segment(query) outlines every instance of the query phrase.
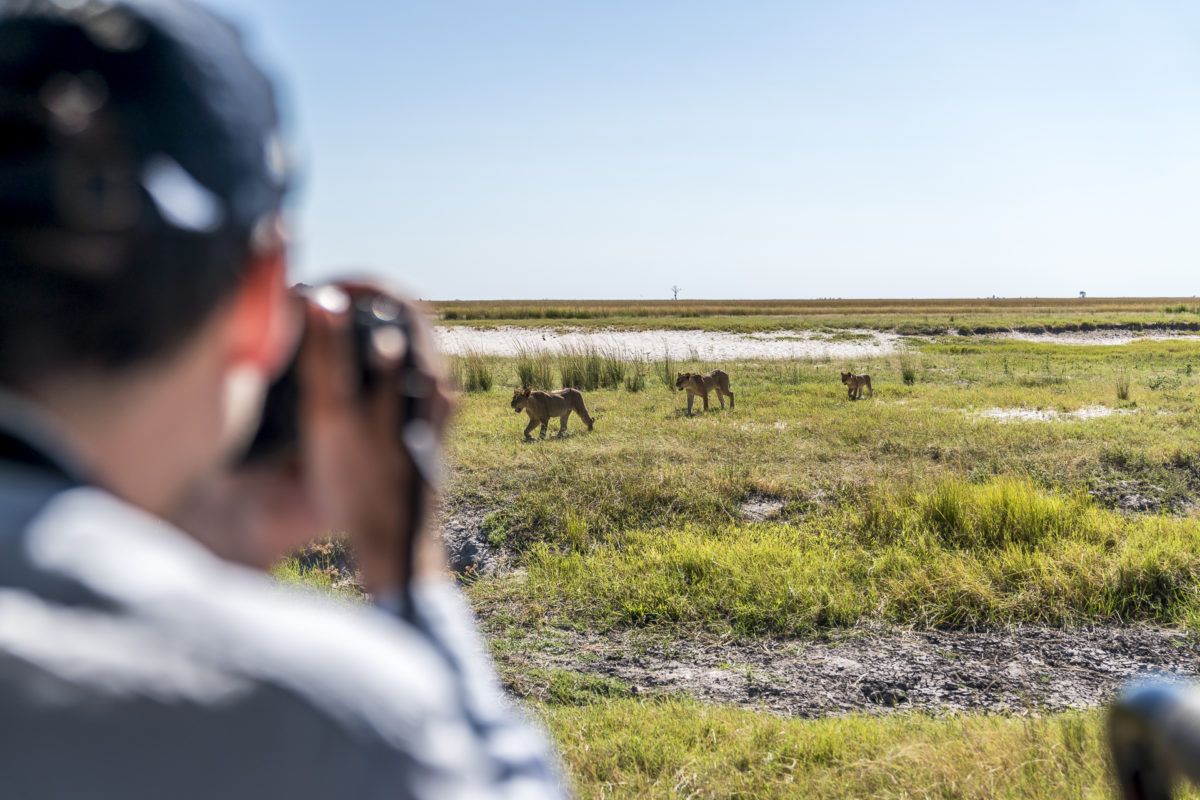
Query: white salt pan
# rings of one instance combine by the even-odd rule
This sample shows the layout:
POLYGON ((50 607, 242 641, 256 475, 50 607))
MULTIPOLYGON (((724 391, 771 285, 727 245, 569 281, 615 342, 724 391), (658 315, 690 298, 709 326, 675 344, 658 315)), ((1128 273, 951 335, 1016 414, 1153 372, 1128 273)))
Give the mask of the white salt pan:
POLYGON ((461 354, 470 351, 485 355, 514 356, 522 350, 555 353, 565 350, 593 347, 630 358, 659 359, 666 355, 675 360, 719 361, 733 359, 819 359, 852 360, 893 354, 904 349, 899 336, 892 333, 872 331, 846 331, 864 338, 846 339, 823 333, 810 331, 787 331, 745 334, 694 330, 656 330, 638 331, 569 329, 565 331, 518 327, 478 328, 465 326, 437 326, 434 333, 441 351, 451 354, 461 354))

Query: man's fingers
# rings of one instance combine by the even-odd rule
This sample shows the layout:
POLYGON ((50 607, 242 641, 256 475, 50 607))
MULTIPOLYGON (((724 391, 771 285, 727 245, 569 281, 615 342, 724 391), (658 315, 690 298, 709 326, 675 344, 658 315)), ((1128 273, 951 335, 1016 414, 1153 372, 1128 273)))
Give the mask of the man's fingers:
POLYGON ((306 306, 306 327, 298 363, 303 404, 313 413, 319 414, 343 412, 353 403, 356 393, 353 365, 352 347, 349 334, 349 317, 346 311, 331 311, 309 302, 306 306))

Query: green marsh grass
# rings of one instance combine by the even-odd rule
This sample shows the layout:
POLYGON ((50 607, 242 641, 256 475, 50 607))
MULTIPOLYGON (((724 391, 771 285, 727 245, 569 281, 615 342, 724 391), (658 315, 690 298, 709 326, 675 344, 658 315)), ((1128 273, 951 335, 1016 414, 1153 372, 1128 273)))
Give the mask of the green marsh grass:
POLYGON ((587 391, 584 398, 597 421, 595 431, 529 447, 506 404, 484 395, 468 396, 449 449, 454 499, 498 509, 490 530, 528 570, 523 580, 488 579, 471 587, 478 603, 518 608, 523 622, 573 618, 590 627, 653 625, 665 629, 713 628, 750 635, 802 633, 878 615, 897 624, 974 625, 1024 621, 1058 624, 1137 620, 1189 625, 1195 616, 1200 547, 1193 507, 1200 495, 1200 377, 1185 374, 1200 348, 1188 341, 1139 342, 1119 347, 1080 347, 947 337, 911 353, 923 377, 907 386, 893 356, 855 364, 877 376, 874 399, 850 403, 837 377, 841 364, 807 361, 747 361, 722 364, 678 363, 676 370, 727 369, 739 406, 685 417, 683 396, 674 392, 587 391), (1134 406, 1113 406, 1113 372, 1141 380, 1168 373, 1174 379, 1134 406), (753 493, 778 498, 785 509, 779 524, 749 524, 741 518, 740 503, 753 493), (1054 410, 1055 421, 1003 421, 980 414, 993 408, 1054 410), (1160 513, 1130 515, 1112 508, 1126 492, 1152 497, 1160 513), (1107 407, 1107 417, 1075 418, 1073 411, 1107 407))
MULTIPOLYGON (((809 635, 823 628, 850 626, 867 619, 923 626, 979 626, 1026 623, 1056 626, 1097 622, 1188 624, 1200 618, 1200 526, 1189 520, 1156 516, 1135 519, 1098 507, 1084 497, 1045 492, 1021 480, 1002 478, 978 486, 951 480, 928 492, 881 497, 859 509, 843 509, 793 524, 684 525, 666 530, 629 531, 611 544, 564 551, 544 543, 532 547, 526 557, 528 572, 514 588, 535 609, 555 608, 546 621, 560 625, 586 622, 593 628, 650 627, 681 633, 695 629, 744 637, 809 635)), ((509 596, 503 583, 496 585, 497 599, 509 596)))
POLYGON ((543 302, 511 301, 433 303, 434 314, 443 324, 479 327, 507 326, 631 330, 700 330, 738 332, 832 331, 841 338, 858 336, 857 329, 895 332, 904 336, 938 336, 956 332, 966 341, 984 335, 1012 331, 1031 333, 1070 333, 1111 329, 1200 331, 1200 315, 1175 311, 1182 303, 1172 298, 1029 298, 988 300, 704 301, 647 301, 543 302))
POLYGON ((946 476, 979 481, 995 475, 1026 476, 1049 488, 1090 491, 1103 499, 1107 486, 1151 485, 1166 508, 1184 508, 1200 494, 1200 469, 1176 466, 1168 456, 1176 450, 1200 453, 1200 378, 1180 374, 1180 385, 1167 387, 1131 407, 1113 405, 1112 376, 1115 370, 1139 377, 1183 368, 1200 353, 1193 342, 1149 342, 1120 347, 1074 347, 993 341, 964 348, 942 343, 927 344, 920 354, 921 381, 909 387, 897 373, 894 360, 882 358, 856 365, 876 375, 874 399, 850 404, 838 379, 839 363, 755 361, 714 364, 680 362, 675 371, 726 368, 738 399, 737 409, 713 410, 686 419, 684 395, 674 392, 586 391, 589 411, 600 416, 595 432, 532 448, 524 445, 508 404, 486 395, 466 396, 448 450, 452 468, 450 490, 459 500, 508 507, 506 527, 513 542, 555 541, 568 512, 581 516, 594 536, 606 537, 626 530, 688 523, 721 524, 736 517, 740 500, 754 491, 797 502, 821 494, 823 505, 860 501, 876 489, 908 485, 930 487, 946 476), (1001 422, 979 413, 994 409, 1049 409, 1063 417, 1055 422, 1001 422), (1108 408, 1109 416, 1078 421, 1068 414, 1089 407, 1108 408), (1114 461, 1115 447, 1131 457, 1114 461))
MULTIPOLYGON (((750 710, 706 705, 684 700, 616 700, 601 704, 541 706, 539 712, 562 751, 572 780, 580 797, 627 798, 753 798, 765 800, 802 797, 853 800, 860 798, 962 798, 966 800, 1061 800, 1114 797, 1106 750, 1103 715, 1099 712, 1068 712, 1047 717, 890 715, 879 717, 859 715, 812 720, 779 717, 750 710)), ((1177 796, 1184 800, 1200 797, 1194 790, 1183 788, 1177 796)))

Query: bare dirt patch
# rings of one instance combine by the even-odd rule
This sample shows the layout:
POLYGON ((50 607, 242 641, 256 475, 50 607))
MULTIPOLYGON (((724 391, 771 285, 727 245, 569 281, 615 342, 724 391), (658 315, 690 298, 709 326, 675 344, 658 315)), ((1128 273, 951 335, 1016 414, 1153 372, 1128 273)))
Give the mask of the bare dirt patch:
POLYGON ((483 528, 485 519, 492 509, 480 506, 460 505, 452 507, 448 506, 442 509, 439 524, 436 529, 447 551, 450 568, 459 575, 493 575, 504 570, 507 565, 507 560, 502 550, 491 545, 483 528))
POLYGON ((1188 508, 1185 503, 1173 503, 1164 500, 1164 488, 1145 481, 1130 479, 1118 479, 1102 484, 1098 484, 1091 489, 1090 494, 1105 504, 1122 511, 1133 513, 1158 513, 1164 509, 1179 512, 1187 512, 1188 508))
POLYGON ((766 494, 754 493, 742 503, 740 510, 741 516, 751 522, 763 522, 778 518, 787 502, 782 498, 766 494))
POLYGON ((543 351, 554 354, 573 349, 594 348, 633 359, 662 359, 712 361, 736 359, 835 359, 850 360, 889 355, 904 349, 900 336, 894 333, 862 330, 845 331, 832 334, 815 331, 789 331, 744 334, 698 330, 652 330, 642 331, 567 329, 541 329, 517 327, 477 328, 466 326, 437 326, 435 332, 439 348, 449 354, 477 353, 482 355, 515 356, 524 351, 543 351))
POLYGON ((1096 706, 1110 699, 1125 681, 1150 674, 1190 678, 1200 670, 1200 642, 1191 635, 1155 627, 1109 627, 1063 630, 1028 626, 988 632, 909 631, 865 628, 836 633, 819 640, 765 641, 748 643, 653 640, 628 632, 610 637, 564 632, 549 646, 527 652, 532 667, 565 669, 628 683, 631 693, 685 693, 701 700, 806 717, 853 712, 927 711, 936 713, 980 710, 1023 714, 1096 706))

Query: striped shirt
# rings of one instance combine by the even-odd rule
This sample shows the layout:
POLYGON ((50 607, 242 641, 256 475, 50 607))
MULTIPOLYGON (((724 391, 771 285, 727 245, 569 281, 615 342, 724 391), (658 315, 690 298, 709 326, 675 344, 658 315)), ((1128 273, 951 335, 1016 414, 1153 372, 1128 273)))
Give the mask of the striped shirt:
POLYGON ((182 532, 111 495, 73 480, 36 449, 8 436, 0 444, 0 796, 16 798, 559 798, 565 795, 544 735, 510 707, 502 695, 468 610, 453 586, 438 578, 414 586, 411 613, 402 618, 379 608, 340 604, 279 586, 265 575, 221 561, 182 532))

